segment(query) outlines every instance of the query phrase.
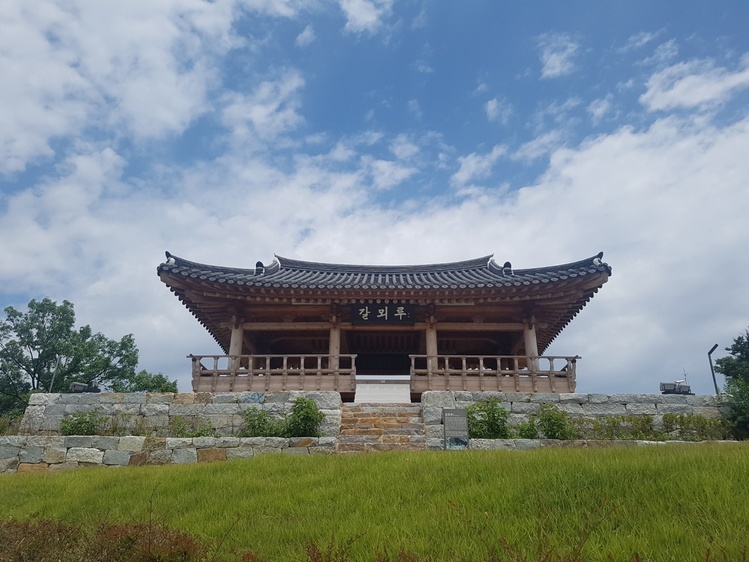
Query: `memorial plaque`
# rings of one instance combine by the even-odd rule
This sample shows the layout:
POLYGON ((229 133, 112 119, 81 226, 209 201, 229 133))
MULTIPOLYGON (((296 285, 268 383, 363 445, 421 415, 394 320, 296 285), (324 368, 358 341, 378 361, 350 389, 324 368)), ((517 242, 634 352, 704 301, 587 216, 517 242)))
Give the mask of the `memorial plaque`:
POLYGON ((468 448, 469 438, 468 432, 467 409, 451 409, 443 408, 444 446, 446 450, 463 450, 468 448))

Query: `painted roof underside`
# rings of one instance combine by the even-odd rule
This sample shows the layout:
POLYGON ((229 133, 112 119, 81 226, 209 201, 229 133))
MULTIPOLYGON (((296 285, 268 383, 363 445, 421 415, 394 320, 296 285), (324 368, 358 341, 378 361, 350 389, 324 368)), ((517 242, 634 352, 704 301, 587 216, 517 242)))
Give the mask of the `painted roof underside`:
POLYGON ((544 350, 608 279, 611 273, 611 266, 601 261, 602 254, 576 262, 540 268, 513 270, 495 263, 491 255, 464 261, 438 264, 389 266, 332 264, 294 260, 276 256, 272 264, 260 268, 244 269, 207 265, 186 260, 167 253, 167 261, 159 265, 157 270, 161 279, 178 297, 224 350, 228 349, 230 331, 227 325, 229 307, 255 303, 300 304, 344 304, 366 299, 387 299, 439 305, 454 305, 478 303, 492 303, 497 306, 528 303, 542 326, 537 332, 539 351, 544 350))

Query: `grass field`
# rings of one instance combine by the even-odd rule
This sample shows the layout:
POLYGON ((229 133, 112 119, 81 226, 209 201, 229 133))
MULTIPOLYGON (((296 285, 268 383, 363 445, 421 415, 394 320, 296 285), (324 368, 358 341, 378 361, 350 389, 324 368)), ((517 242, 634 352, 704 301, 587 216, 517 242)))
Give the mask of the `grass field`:
POLYGON ((749 443, 708 443, 704 444, 620 448, 400 453, 324 456, 265 455, 253 459, 212 464, 112 469, 81 469, 65 473, 9 474, 0 476, 0 503, 3 519, 54 519, 91 527, 103 521, 143 523, 152 518, 221 548, 210 557, 221 560, 236 560, 237 553, 251 551, 258 560, 308 560, 310 544, 326 560, 545 560, 680 561, 749 560, 749 443))

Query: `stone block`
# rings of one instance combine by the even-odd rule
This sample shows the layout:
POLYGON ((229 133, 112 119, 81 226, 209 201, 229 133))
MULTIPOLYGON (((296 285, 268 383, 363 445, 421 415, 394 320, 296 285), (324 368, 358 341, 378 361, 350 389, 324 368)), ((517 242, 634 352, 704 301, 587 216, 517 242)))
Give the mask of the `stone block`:
POLYGON ((193 448, 181 448, 173 450, 171 458, 171 462, 175 464, 185 464, 194 463, 198 462, 198 457, 197 450, 193 448))
POLYGON ((236 404, 238 401, 238 393, 230 392, 226 392, 222 393, 213 393, 213 404, 236 404))
POLYGON ((140 436, 124 436, 120 438, 119 443, 117 449, 122 451, 137 452, 142 451, 145 443, 146 437, 140 436))
POLYGON ((193 438, 171 438, 167 437, 165 443, 165 447, 168 449, 173 449, 173 450, 193 447, 193 438))
POLYGON ((0 459, 15 458, 20 454, 21 448, 20 446, 16 446, 2 445, 0 448, 0 459))
POLYGON ((315 391, 313 392, 307 392, 291 393, 290 399, 291 403, 298 395, 314 401, 320 410, 339 410, 341 407, 341 402, 340 393, 333 391, 315 391))
POLYGON ((442 439, 431 438, 426 441, 427 450, 444 450, 444 443, 442 439))
POLYGON ((45 450, 43 447, 25 447, 20 450, 19 459, 20 463, 30 463, 34 464, 42 462, 45 450))
POLYGON ((668 403, 662 404, 657 404, 657 413, 661 415, 669 413, 676 414, 688 414, 692 413, 692 407, 691 407, 685 403, 680 404, 668 403))
POLYGON ((195 394, 191 393, 182 393, 180 394, 173 395, 172 404, 176 405, 195 404, 195 394))
POLYGON ((688 404, 687 400, 688 396, 686 395, 667 395, 663 394, 665 395, 660 395, 660 399, 659 403, 668 404, 688 404))
POLYGON ((304 448, 319 444, 318 443, 318 439, 313 437, 297 437, 293 438, 290 438, 288 442, 288 448, 304 448))
POLYGON ((52 404, 57 403, 59 399, 60 395, 59 393, 32 393, 29 397, 28 406, 36 406, 52 404))
POLYGON ((17 472, 46 472, 50 466, 45 463, 31 463, 23 462, 18 464, 17 468, 17 472))
POLYGON ((574 403, 567 403, 563 404, 561 403, 554 406, 559 410, 574 416, 580 416, 585 415, 585 411, 583 409, 583 405, 574 403))
POLYGON ((57 464, 64 463, 66 459, 67 455, 67 447, 59 445, 48 445, 44 451, 43 458, 43 462, 50 464, 57 464))
POLYGON ((108 410, 109 415, 119 415, 136 416, 140 414, 141 406, 143 405, 136 403, 126 403, 121 404, 113 404, 108 410))
POLYGON ((252 447, 241 446, 241 447, 232 448, 226 450, 226 455, 228 460, 234 459, 245 458, 252 458, 254 454, 252 447))
POLYGON ((101 464, 103 459, 104 452, 98 449, 83 447, 72 447, 68 449, 66 460, 69 461, 81 463, 96 464, 101 464))
POLYGON ((66 436, 64 441, 66 447, 71 448, 73 447, 78 448, 92 448, 93 444, 93 436, 66 436))
POLYGON ((124 393, 100 393, 99 396, 99 402, 102 406, 112 404, 118 404, 124 402, 124 393))
POLYGON ((216 446, 217 439, 211 436, 212 437, 195 437, 193 440, 193 446, 197 448, 210 448, 216 446))
POLYGON ((0 458, 0 473, 9 472, 13 472, 17 469, 19 462, 17 455, 16 457, 6 458, 0 458))
POLYGON ((508 401, 514 403, 530 402, 533 395, 533 393, 517 392, 510 392, 506 393, 499 393, 504 396, 499 400, 508 401))
POLYGON ((144 451, 131 454, 129 459, 128 466, 145 466, 147 462, 148 458, 148 452, 144 451))
POLYGON ((560 403, 560 395, 557 393, 542 393, 538 392, 531 395, 530 402, 549 403, 560 403))
POLYGON ((536 449, 541 447, 541 441, 538 439, 515 439, 515 448, 518 450, 527 450, 536 449))
POLYGON ((264 395, 264 404, 281 404, 289 402, 290 392, 269 392, 264 395))
POLYGON ((57 403, 66 404, 81 404, 82 400, 83 394, 73 393, 67 393, 63 394, 59 394, 59 399, 58 397, 57 403))
POLYGON ((540 403, 520 402, 512 402, 511 408, 510 412, 517 414, 534 414, 540 411, 540 403))
POLYGON ((8 446, 21 447, 29 445, 28 441, 26 436, 20 436, 16 435, 10 436, 0 436, 0 446, 8 446))
POLYGON ((104 465, 113 466, 128 466, 130 459, 130 453, 126 451, 114 450, 108 450, 104 451, 103 462, 104 465))
POLYGON ((626 405, 626 413, 629 415, 655 415, 658 413, 657 408, 655 403, 631 403, 626 405))
POLYGON ((627 412, 627 408, 624 404, 618 403, 587 403, 581 405, 582 413, 588 416, 602 416, 625 415, 627 412))
POLYGON ((166 449, 160 449, 158 450, 153 450, 148 452, 147 465, 162 465, 171 463, 173 451, 166 449))
POLYGON ((147 404, 164 404, 168 405, 172 404, 175 394, 173 393, 149 393, 147 396, 147 404))
MULTIPOLYGON (((64 438, 47 436, 26 436, 24 443, 27 446, 34 446, 45 447, 59 440, 60 445, 64 444, 64 438)), ((2 438, 0 438, 0 444, 2 444, 2 438)))
POLYGON ((164 416, 169 415, 170 411, 170 404, 149 403, 151 404, 144 404, 140 406, 139 414, 145 416, 164 416))
POLYGON ((61 472, 75 469, 79 467, 79 463, 75 461, 68 461, 58 464, 50 464, 48 468, 49 472, 61 472))
POLYGON ((175 404, 177 403, 171 405, 169 412, 169 417, 180 416, 195 416, 201 414, 203 410, 203 406, 198 404, 175 404))
POLYGON ((119 437, 107 436, 93 436, 92 443, 92 447, 104 450, 108 449, 112 449, 117 450, 119 443, 119 437))
POLYGON ((609 396, 605 394, 598 394, 595 393, 587 395, 587 403, 594 404, 603 404, 609 402, 609 396))
POLYGON ((653 402, 653 395, 643 394, 620 393, 616 394, 612 394, 608 400, 612 403, 628 404, 633 403, 643 403, 641 402, 649 403, 653 402))
POLYGON ((220 403, 216 404, 205 405, 201 413, 204 415, 224 415, 224 416, 236 414, 240 412, 239 404, 235 403, 220 403))
POLYGON ((441 425, 443 417, 442 407, 423 406, 422 417, 423 421, 426 426, 433 425, 441 425))
POLYGON ((241 392, 238 397, 238 402, 241 404, 261 404, 264 402, 265 394, 257 392, 241 392))
POLYGON ((207 448, 203 449, 197 449, 197 462, 202 463, 219 461, 223 461, 227 459, 227 453, 226 449, 220 448, 207 448))
POLYGON ((719 408, 714 406, 707 406, 705 407, 695 407, 693 413, 697 415, 701 416, 707 419, 718 419, 722 417, 721 413, 719 408))
POLYGON ((47 406, 44 410, 44 416, 63 416, 67 413, 71 413, 65 410, 72 407, 74 409, 78 406, 74 405, 56 404, 52 404, 47 406))
POLYGON ((441 391, 427 391, 422 394, 421 401, 423 411, 430 410, 439 409, 440 413, 439 419, 441 419, 441 408, 455 408, 455 398, 453 392, 441 391))
POLYGON ((512 450, 516 449, 514 440, 508 439, 469 439, 469 448, 473 450, 512 450))
POLYGON ((130 392, 123 394, 123 403, 128 404, 137 404, 141 405, 146 404, 147 400, 146 393, 144 392, 130 392))

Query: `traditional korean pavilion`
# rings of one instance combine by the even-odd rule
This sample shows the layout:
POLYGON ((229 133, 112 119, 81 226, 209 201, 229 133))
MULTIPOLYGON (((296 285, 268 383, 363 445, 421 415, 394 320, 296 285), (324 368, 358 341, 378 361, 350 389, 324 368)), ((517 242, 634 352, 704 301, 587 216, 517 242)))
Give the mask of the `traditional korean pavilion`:
POLYGON ((544 356, 543 352, 608 279, 612 269, 602 261, 603 253, 574 263, 531 269, 514 269, 509 262, 500 265, 490 256, 444 264, 383 266, 331 264, 295 260, 277 256, 271 264, 245 269, 208 265, 185 260, 166 252, 167 261, 158 266, 159 277, 215 339, 223 353, 215 355, 193 355, 192 385, 195 392, 303 390, 338 390, 344 400, 353 400, 359 375, 403 378, 409 383, 412 401, 428 390, 575 392, 576 356, 544 356))

